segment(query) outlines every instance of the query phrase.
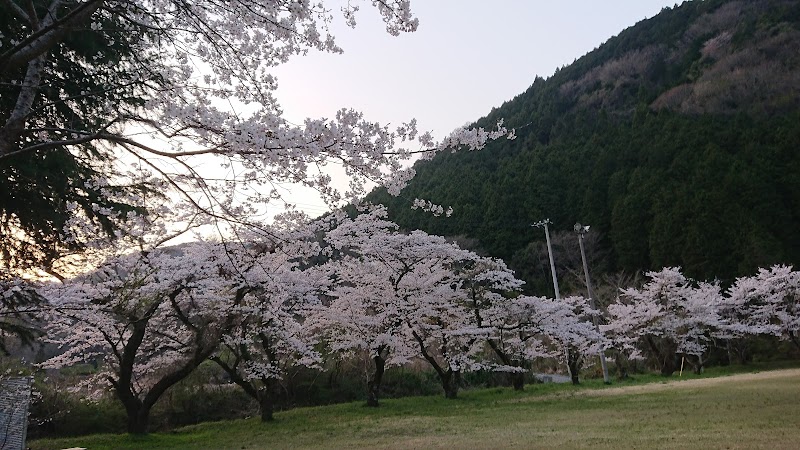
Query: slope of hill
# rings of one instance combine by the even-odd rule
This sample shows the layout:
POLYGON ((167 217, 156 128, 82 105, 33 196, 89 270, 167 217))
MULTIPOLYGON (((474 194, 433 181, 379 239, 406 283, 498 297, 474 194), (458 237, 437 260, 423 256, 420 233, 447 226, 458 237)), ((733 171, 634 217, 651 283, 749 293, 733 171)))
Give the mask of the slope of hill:
POLYGON ((444 154, 416 165, 417 176, 397 199, 377 190, 368 199, 388 205, 391 217, 405 228, 476 239, 484 252, 506 259, 529 282, 538 276, 528 268, 532 242, 543 240, 542 233, 529 224, 549 216, 556 232, 570 230, 575 222, 589 223, 599 234, 599 253, 607 256, 597 263, 606 271, 632 271, 680 264, 691 277, 730 279, 771 263, 800 263, 800 78, 800 2, 785 0, 695 0, 667 10, 626 30, 547 79, 537 77, 529 89, 477 121, 477 126, 489 126, 501 118, 518 132, 517 140, 498 142, 479 152, 444 154), (455 208, 451 218, 435 218, 409 207, 413 198, 425 198, 455 208))

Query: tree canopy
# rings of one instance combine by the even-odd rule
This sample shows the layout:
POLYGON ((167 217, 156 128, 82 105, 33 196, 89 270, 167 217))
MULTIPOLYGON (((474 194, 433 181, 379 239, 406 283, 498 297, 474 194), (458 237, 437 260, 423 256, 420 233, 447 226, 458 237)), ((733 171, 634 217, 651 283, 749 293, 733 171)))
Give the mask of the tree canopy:
MULTIPOLYGON (((233 2, 156 0, 136 1, 74 0, 31 1, 0 1, 0 166, 6 176, 0 183, 3 262, 6 269, 50 269, 51 261, 67 251, 83 248, 100 238, 126 234, 129 221, 145 218, 150 212, 142 197, 155 191, 184 208, 195 211, 198 222, 228 221, 254 224, 267 202, 281 197, 278 183, 300 183, 317 190, 330 205, 362 197, 367 182, 376 182, 396 191, 414 174, 400 165, 415 151, 434 151, 438 146, 427 133, 418 133, 414 119, 393 128, 366 120, 359 112, 343 108, 332 118, 308 119, 300 125, 285 120, 275 95, 276 81, 270 70, 309 50, 341 52, 328 28, 334 17, 326 3, 238 0, 233 2), (347 189, 336 188, 325 168, 329 165, 342 166, 350 181, 347 189)), ((406 0, 372 2, 392 35, 414 31, 418 25, 406 0)), ((486 140, 500 135, 477 129, 457 133, 440 146, 482 147, 486 140)), ((341 12, 352 27, 359 4, 350 2, 341 12)))

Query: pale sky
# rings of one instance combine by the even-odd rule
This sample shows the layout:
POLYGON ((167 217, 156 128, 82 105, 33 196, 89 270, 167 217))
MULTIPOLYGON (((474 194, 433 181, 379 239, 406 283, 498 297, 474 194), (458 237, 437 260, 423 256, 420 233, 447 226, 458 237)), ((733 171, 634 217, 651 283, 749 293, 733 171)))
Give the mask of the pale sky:
MULTIPOLYGON (((537 75, 547 78, 559 67, 568 65, 621 31, 643 19, 655 16, 664 6, 673 6, 675 1, 653 0, 551 0, 412 0, 412 10, 421 22, 416 32, 395 37, 386 33, 377 11, 364 1, 357 17, 358 27, 350 30, 336 10, 332 31, 345 54, 325 54, 317 52, 297 57, 274 72, 279 82, 277 97, 288 119, 298 123, 307 117, 332 117, 338 109, 345 107, 363 111, 368 120, 396 124, 417 118, 420 131, 433 131, 435 138, 442 138, 455 128, 474 121, 527 89, 537 75)), ((323 211, 320 203, 304 196, 297 199, 298 206, 313 215, 323 211)), ((292 192, 300 196, 300 188, 292 192)))

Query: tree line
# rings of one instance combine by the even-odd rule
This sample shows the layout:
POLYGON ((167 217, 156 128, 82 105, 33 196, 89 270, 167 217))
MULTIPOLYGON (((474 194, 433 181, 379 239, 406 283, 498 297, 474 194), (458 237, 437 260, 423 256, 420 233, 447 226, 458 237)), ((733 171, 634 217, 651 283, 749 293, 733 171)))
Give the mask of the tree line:
POLYGON ((740 279, 724 292, 717 283, 692 282, 673 267, 650 273, 644 286, 626 288, 606 311, 591 309, 587 298, 578 296, 556 299, 522 294, 522 283, 501 260, 480 256, 443 239, 420 231, 405 233, 386 218, 386 208, 376 207, 356 216, 334 214, 305 227, 283 231, 279 238, 251 236, 246 242, 197 242, 111 256, 96 269, 66 281, 40 284, 35 289, 46 301, 39 314, 46 337, 62 351, 41 363, 41 368, 56 369, 92 362, 98 369, 81 385, 80 392, 91 399, 112 395, 125 407, 129 433, 147 433, 150 411, 164 394, 209 359, 225 371, 228 380, 257 401, 263 421, 272 419, 277 382, 297 367, 321 370, 326 359, 368 356, 370 367, 365 382, 367 405, 378 406, 384 372, 393 367, 424 361, 436 375, 446 398, 456 398, 464 373, 479 371, 506 373, 510 384, 522 390, 524 375, 537 360, 549 359, 565 366, 576 384, 582 367, 599 354, 615 358, 620 373, 627 372, 627 360, 648 359, 667 376, 676 370, 676 358, 684 358, 700 372, 708 351, 717 346, 740 347, 753 335, 774 335, 798 345, 800 273, 780 265, 740 279), (600 331, 592 325, 592 316, 600 317, 600 331))

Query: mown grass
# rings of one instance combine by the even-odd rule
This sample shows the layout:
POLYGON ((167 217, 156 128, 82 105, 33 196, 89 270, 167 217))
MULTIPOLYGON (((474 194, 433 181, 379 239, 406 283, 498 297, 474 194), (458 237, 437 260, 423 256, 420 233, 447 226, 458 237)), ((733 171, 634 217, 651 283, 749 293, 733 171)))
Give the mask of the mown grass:
MULTIPOLYGON (((367 408, 358 403, 299 409, 278 413, 274 423, 261 423, 256 419, 208 423, 183 428, 170 433, 141 436, 119 435, 96 435, 67 439, 34 441, 28 444, 34 449, 52 449, 79 446, 91 449, 196 449, 397 448, 644 448, 798 448, 800 440, 800 377, 796 371, 780 373, 768 379, 744 380, 732 378, 724 382, 705 385, 682 383, 658 386, 668 380, 657 376, 640 376, 629 382, 617 382, 611 388, 649 384, 658 389, 608 389, 600 381, 591 380, 578 387, 567 385, 529 385, 523 393, 504 388, 464 391, 459 399, 449 400, 439 397, 418 397, 383 401, 379 409, 367 408)), ((752 366, 745 368, 714 369, 700 377, 684 373, 682 379, 696 379, 756 370, 765 366, 752 366)))

